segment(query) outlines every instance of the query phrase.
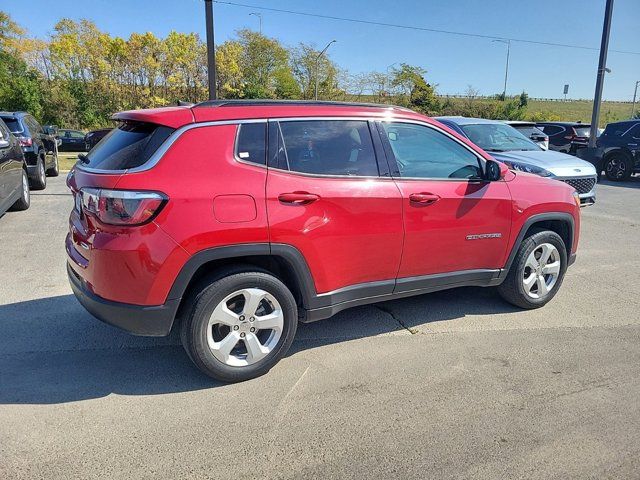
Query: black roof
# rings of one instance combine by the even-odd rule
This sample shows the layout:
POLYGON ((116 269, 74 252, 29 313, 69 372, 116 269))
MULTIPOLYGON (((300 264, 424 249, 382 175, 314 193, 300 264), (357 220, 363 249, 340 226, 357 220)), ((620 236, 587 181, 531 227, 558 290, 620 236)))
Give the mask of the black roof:
POLYGON ((28 112, 23 111, 9 112, 4 111, 0 111, 0 116, 4 116, 21 117, 29 114, 28 113, 28 112))
POLYGON ((537 125, 556 125, 568 127, 590 127, 590 123, 575 122, 555 121, 543 121, 541 122, 536 122, 537 125))
POLYGON ((635 125, 636 124, 640 123, 640 119, 627 119, 629 120, 625 120, 616 122, 612 122, 607 125, 614 125, 625 126, 630 127, 635 125))
POLYGON ((230 106, 239 107, 262 106, 328 106, 351 107, 367 107, 372 108, 387 109, 391 108, 396 109, 409 110, 405 108, 393 105, 372 103, 358 102, 325 101, 309 100, 286 100, 264 99, 233 99, 229 100, 210 100, 196 104, 194 107, 225 107, 230 106))

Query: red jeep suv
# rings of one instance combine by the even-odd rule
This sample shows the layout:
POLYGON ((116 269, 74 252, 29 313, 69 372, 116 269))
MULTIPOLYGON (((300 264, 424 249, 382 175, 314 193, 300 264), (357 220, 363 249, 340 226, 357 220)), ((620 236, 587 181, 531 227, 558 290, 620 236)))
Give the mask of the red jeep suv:
POLYGON ((203 372, 222 381, 240 381, 266 373, 289 349, 299 323, 321 320, 349 307, 462 286, 496 286, 504 299, 524 309, 544 306, 559 290, 567 267, 574 261, 579 236, 580 208, 576 192, 566 184, 506 168, 472 143, 428 117, 397 107, 325 102, 211 101, 192 106, 121 112, 114 116, 121 123, 75 165, 67 180, 75 201, 66 242, 69 280, 79 302, 97 318, 139 335, 162 336, 179 327, 186 353, 203 372))

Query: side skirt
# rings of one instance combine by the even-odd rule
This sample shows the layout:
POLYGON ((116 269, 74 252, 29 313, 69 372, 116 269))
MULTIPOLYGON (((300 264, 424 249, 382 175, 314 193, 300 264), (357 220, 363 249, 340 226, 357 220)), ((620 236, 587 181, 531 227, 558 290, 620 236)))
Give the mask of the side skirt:
POLYGON ((466 286, 479 286, 486 287, 499 285, 502 280, 501 275, 502 269, 482 269, 404 278, 356 285, 318 295, 327 306, 301 311, 300 322, 309 323, 328 318, 345 309, 358 306, 434 292, 447 289, 466 286))

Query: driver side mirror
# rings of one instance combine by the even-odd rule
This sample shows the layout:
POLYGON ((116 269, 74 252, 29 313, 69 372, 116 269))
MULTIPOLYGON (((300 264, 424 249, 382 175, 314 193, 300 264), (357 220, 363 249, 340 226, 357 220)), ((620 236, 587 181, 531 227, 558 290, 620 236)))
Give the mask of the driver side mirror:
POLYGON ((508 171, 508 167, 504 164, 493 160, 487 160, 486 165, 486 179, 489 181, 496 181, 500 180, 504 178, 508 171))

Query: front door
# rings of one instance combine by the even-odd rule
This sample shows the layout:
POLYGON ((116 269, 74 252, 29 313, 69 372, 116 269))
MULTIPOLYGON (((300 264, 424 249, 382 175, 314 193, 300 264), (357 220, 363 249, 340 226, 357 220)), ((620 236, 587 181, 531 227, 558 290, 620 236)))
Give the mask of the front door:
POLYGON ((447 273, 492 274, 491 270, 501 269, 510 234, 511 216, 511 196, 505 181, 483 181, 483 160, 469 147, 445 132, 425 124, 394 122, 381 122, 379 126, 397 185, 402 193, 405 235, 403 254, 398 277, 405 278, 447 273))
POLYGON ((319 120, 302 120, 271 121, 269 127, 269 167, 267 179, 267 209, 271 242, 294 246, 302 253, 310 269, 318 295, 359 284, 360 293, 384 294, 392 292, 401 256, 403 236, 401 195, 394 181, 380 176, 369 124, 366 120, 319 120))

